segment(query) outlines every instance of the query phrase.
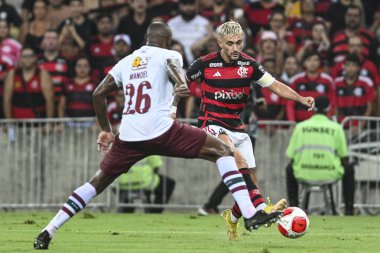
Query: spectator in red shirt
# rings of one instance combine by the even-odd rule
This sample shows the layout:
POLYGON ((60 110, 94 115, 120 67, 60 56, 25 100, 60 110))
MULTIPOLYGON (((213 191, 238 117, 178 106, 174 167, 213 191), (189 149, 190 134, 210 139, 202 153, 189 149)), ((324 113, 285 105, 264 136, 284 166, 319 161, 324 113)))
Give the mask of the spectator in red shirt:
POLYGON ((64 115, 58 115, 59 107, 62 106, 62 94, 64 86, 67 81, 68 66, 65 59, 59 56, 59 45, 58 38, 59 36, 56 30, 49 29, 51 30, 46 31, 43 37, 41 45, 41 49, 43 50, 43 54, 39 57, 38 62, 40 68, 48 71, 51 77, 52 82, 54 91, 56 113, 55 111, 54 116, 62 117, 64 115))
POLYGON ((269 29, 269 17, 273 11, 278 10, 284 12, 284 7, 277 3, 273 0, 260 0, 258 1, 251 1, 244 5, 244 15, 247 21, 253 37, 254 38, 261 28, 269 29))
MULTIPOLYGON (((378 71, 374 63, 364 57, 363 52, 363 44, 361 38, 358 36, 353 36, 348 39, 348 52, 351 54, 355 54, 359 57, 360 61, 361 69, 359 74, 362 76, 365 76, 371 79, 377 88, 380 84, 380 79, 378 71)), ((330 73, 331 75, 334 79, 340 76, 344 76, 345 75, 344 68, 344 61, 342 61, 336 64, 331 68, 330 73)))
POLYGON ((312 25, 311 32, 311 38, 308 38, 303 41, 302 42, 300 46, 297 50, 297 58, 300 62, 303 58, 303 57, 307 51, 317 51, 320 55, 324 66, 329 66, 328 59, 328 52, 330 48, 330 41, 328 37, 328 33, 326 27, 323 23, 315 23, 312 25))
POLYGON ((6 77, 4 88, 4 112, 5 118, 23 119, 28 118, 49 118, 53 117, 54 111, 54 94, 50 76, 47 71, 39 69, 37 63, 37 57, 33 48, 29 47, 24 47, 21 52, 20 67, 9 71, 6 77))
POLYGON ((113 57, 112 53, 113 45, 113 37, 114 39, 113 28, 114 24, 112 15, 108 13, 100 13, 96 18, 96 25, 98 33, 94 36, 89 44, 89 48, 88 49, 91 62, 92 73, 91 75, 93 80, 97 82, 99 80, 101 72, 104 67, 104 63, 113 57))
POLYGON ((278 38, 279 43, 279 47, 281 47, 283 52, 289 54, 287 55, 291 55, 295 52, 296 46, 296 39, 293 33, 293 32, 287 30, 287 22, 286 17, 283 11, 273 11, 271 15, 270 16, 269 26, 271 31, 275 32, 278 38))
POLYGON ((372 33, 361 26, 361 8, 355 5, 350 5, 347 9, 345 16, 345 22, 346 28, 338 32, 333 36, 332 45, 332 60, 335 62, 341 62, 348 53, 348 38, 356 35, 360 37, 362 41, 363 45, 363 56, 367 57, 374 62, 377 62, 376 51, 376 42, 372 33))
POLYGON ((370 116, 372 108, 372 103, 375 97, 375 91, 373 83, 369 78, 359 75, 360 71, 360 60, 358 56, 354 54, 350 54, 345 58, 344 67, 345 75, 341 77, 335 78, 336 94, 336 112, 340 123, 345 117, 350 116, 370 116))
POLYGON ((124 105, 124 93, 123 89, 118 89, 115 96, 115 100, 110 103, 109 104, 107 108, 107 112, 112 128, 115 133, 119 132, 118 129, 121 122, 123 113, 124 105))
MULTIPOLYGON (((334 101, 335 95, 333 79, 327 74, 320 71, 321 60, 319 53, 315 51, 311 51, 304 55, 303 64, 305 71, 298 74, 294 76, 291 80, 291 87, 296 91, 302 96, 310 96, 316 98, 323 95, 329 97, 331 104, 331 109, 328 115, 332 116, 334 112, 334 101)), ((286 102, 286 109, 287 117, 289 121, 294 121, 299 122, 310 118, 314 112, 308 111, 306 107, 296 104, 293 102, 286 102)))
POLYGON ((96 87, 96 83, 92 81, 90 76, 91 70, 89 58, 81 57, 77 59, 75 66, 75 75, 73 79, 66 83, 64 94, 64 105, 59 109, 63 110, 59 113, 68 117, 91 117, 95 115, 93 108, 92 94, 96 87))
POLYGON ((298 45, 299 44, 303 41, 309 38, 311 38, 312 34, 311 35, 312 28, 315 23, 322 23, 323 19, 321 17, 317 17, 315 14, 315 10, 314 1, 312 0, 302 0, 301 3, 301 18, 296 19, 290 22, 291 23, 290 28, 297 40, 298 45))

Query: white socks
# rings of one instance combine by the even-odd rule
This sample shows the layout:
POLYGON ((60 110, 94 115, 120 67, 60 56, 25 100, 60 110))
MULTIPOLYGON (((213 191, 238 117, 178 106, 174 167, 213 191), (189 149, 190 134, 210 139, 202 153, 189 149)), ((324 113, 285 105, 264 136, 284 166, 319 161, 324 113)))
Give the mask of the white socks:
POLYGON ((223 157, 219 158, 216 162, 218 169, 221 175, 224 182, 227 186, 232 194, 240 209, 244 218, 250 218, 257 212, 253 205, 250 198, 245 181, 244 180, 236 165, 234 157, 230 156, 226 156, 228 157, 223 157))
POLYGON ((69 219, 85 207, 88 202, 96 195, 96 191, 94 187, 89 183, 85 183, 85 184, 75 190, 53 219, 50 222, 43 230, 47 230, 51 237, 53 236, 59 227, 60 227, 69 219))

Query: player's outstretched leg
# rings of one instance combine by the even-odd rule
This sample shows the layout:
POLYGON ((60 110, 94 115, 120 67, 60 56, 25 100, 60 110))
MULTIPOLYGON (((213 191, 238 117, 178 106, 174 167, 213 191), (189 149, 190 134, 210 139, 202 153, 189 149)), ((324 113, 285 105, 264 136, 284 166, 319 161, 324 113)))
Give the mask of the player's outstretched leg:
POLYGON ((74 191, 56 215, 50 222, 41 232, 37 237, 34 242, 34 249, 48 249, 51 240, 54 235, 59 228, 67 221, 77 213, 83 209, 90 201, 94 197, 102 192, 109 184, 113 182, 118 175, 109 175, 99 171, 90 182, 91 183, 86 183, 74 191))

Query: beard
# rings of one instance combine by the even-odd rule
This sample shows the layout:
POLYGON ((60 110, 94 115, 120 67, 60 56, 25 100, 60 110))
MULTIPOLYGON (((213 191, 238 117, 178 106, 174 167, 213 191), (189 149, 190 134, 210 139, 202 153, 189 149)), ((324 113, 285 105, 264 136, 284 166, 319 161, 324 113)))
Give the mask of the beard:
POLYGON ((348 24, 347 22, 347 26, 346 24, 347 28, 348 28, 352 30, 358 30, 360 28, 360 24, 359 23, 355 23, 349 22, 348 24))
POLYGON ((196 15, 196 13, 194 12, 190 13, 186 13, 182 12, 180 13, 182 17, 185 21, 189 21, 193 19, 196 15))

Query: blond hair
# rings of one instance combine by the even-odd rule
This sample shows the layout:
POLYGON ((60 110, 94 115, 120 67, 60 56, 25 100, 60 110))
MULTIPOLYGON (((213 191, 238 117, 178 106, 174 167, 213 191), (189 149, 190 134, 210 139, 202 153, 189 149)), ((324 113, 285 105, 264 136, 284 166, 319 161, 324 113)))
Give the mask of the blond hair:
POLYGON ((221 38, 222 37, 229 35, 236 35, 243 34, 243 31, 241 26, 239 23, 232 20, 229 21, 224 23, 218 28, 218 34, 221 38))

